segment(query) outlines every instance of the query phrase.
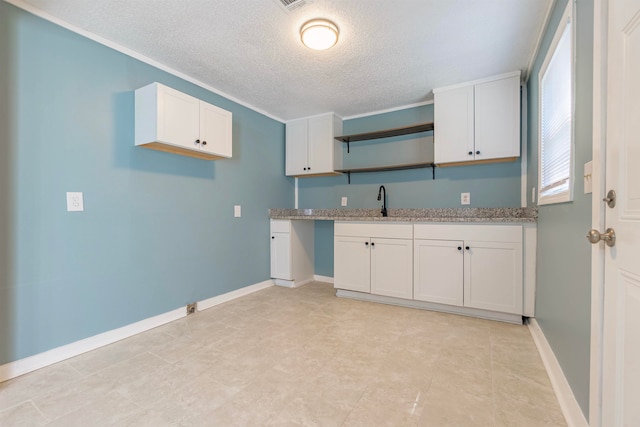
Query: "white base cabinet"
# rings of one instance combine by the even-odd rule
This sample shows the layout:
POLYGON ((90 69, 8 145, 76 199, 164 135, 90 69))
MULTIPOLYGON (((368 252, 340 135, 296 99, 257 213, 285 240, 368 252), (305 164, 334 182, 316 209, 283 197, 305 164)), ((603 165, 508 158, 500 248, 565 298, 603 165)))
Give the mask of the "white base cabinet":
MULTIPOLYGON (((530 271, 524 274, 523 246, 524 236, 528 229, 519 224, 392 223, 336 222, 334 228, 334 286, 340 296, 444 311, 519 323, 522 315, 533 316, 533 308, 524 299, 525 276, 530 287, 535 280, 530 271)), ((535 252, 535 241, 526 245, 529 252, 535 252)), ((530 299, 534 294, 535 288, 528 291, 530 299)), ((533 265, 528 265, 526 270, 532 270, 533 265)))
POLYGON ((334 226, 334 287, 336 288, 399 298, 411 299, 413 295, 412 276, 412 225, 389 223, 381 224, 336 222, 334 226))
POLYGON ((153 83, 135 91, 135 145, 156 150, 209 160, 232 157, 232 113, 213 105, 158 83, 153 83))
POLYGON ((270 220, 270 252, 271 256, 270 263, 271 276, 277 285, 292 287, 300 286, 313 280, 314 274, 314 222, 302 220, 270 220))
POLYGON ((523 229, 522 225, 460 225, 416 224, 414 228, 414 245, 415 249, 414 268, 414 289, 415 299, 419 300, 519 315, 523 315, 523 257, 522 253, 523 229))

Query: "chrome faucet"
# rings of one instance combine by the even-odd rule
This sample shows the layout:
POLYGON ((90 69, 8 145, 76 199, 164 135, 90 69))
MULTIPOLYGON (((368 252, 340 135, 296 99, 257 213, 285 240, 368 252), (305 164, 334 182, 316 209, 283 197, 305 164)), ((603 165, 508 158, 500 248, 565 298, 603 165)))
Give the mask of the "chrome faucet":
POLYGON ((379 188, 379 190, 377 198, 378 201, 382 200, 383 204, 381 209, 381 213, 383 217, 387 217, 388 216, 387 212, 386 203, 386 190, 385 188, 382 184, 379 188))

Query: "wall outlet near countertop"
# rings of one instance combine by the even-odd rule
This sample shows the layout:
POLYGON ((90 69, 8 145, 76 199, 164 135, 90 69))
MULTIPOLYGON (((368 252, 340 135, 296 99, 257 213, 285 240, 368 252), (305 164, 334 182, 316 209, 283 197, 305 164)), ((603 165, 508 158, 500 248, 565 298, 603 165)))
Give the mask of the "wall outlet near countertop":
POLYGON ((466 192, 467 193, 461 193, 461 205, 470 205, 470 193, 466 192))
POLYGON ((238 218, 241 217, 241 205, 234 205, 234 217, 238 218))
POLYGON ((341 197, 341 206, 345 207, 346 205, 347 207, 347 197, 343 197, 345 196, 341 197))

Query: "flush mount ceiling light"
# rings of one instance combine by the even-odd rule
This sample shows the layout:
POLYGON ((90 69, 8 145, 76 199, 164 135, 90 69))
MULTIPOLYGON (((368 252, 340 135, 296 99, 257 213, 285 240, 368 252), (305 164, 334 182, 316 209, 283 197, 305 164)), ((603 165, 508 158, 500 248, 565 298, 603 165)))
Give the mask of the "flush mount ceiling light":
POLYGON ((315 50, 324 50, 328 49, 336 44, 338 40, 339 31, 337 26, 333 22, 323 19, 314 19, 307 22, 301 27, 300 32, 301 40, 305 46, 315 50))

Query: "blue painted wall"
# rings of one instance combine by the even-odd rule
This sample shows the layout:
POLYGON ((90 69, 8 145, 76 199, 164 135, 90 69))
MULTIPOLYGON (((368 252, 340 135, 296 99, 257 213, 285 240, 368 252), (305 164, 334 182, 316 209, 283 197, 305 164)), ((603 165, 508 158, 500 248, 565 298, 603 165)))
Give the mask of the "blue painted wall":
POLYGON ((14 361, 201 300, 266 280, 269 276, 268 207, 293 207, 293 179, 284 177, 284 125, 169 74, 33 16, 0 1, 0 210, 0 317, 0 364, 14 361), (134 90, 155 80, 233 112, 233 159, 211 162, 134 147, 134 90), (66 213, 65 191, 84 191, 85 213, 66 213), (233 218, 233 205, 242 205, 243 218, 233 218))
MULTIPOLYGON (((299 208, 339 208, 342 196, 348 197, 348 208, 376 208, 382 205, 377 199, 379 185, 384 185, 388 196, 388 208, 429 208, 460 207, 460 192, 471 192, 471 207, 521 207, 521 161, 512 162, 440 168, 435 169, 436 180, 432 179, 432 169, 418 169, 401 171, 353 174, 349 185, 346 176, 299 178, 299 208)), ((344 167, 360 167, 419 162, 433 160, 433 132, 415 135, 375 141, 352 143, 349 155, 344 149, 343 159, 344 167)), ((343 134, 354 134, 392 128, 433 121, 433 104, 403 110, 343 121, 343 134)), ((315 264, 316 274, 333 277, 333 223, 317 221, 315 231, 315 264)))
MULTIPOLYGON (((591 248, 584 235, 591 227, 591 194, 583 194, 583 164, 592 159, 592 110, 593 10, 593 0, 577 0, 575 18, 576 34, 575 171, 574 202, 539 207, 537 266, 536 318, 556 356, 579 404, 588 419, 589 408, 590 318, 590 282, 591 248)), ((529 117, 528 128, 529 150, 528 181, 529 193, 538 183, 538 74, 568 0, 557 0, 528 84, 528 103, 529 117)))

